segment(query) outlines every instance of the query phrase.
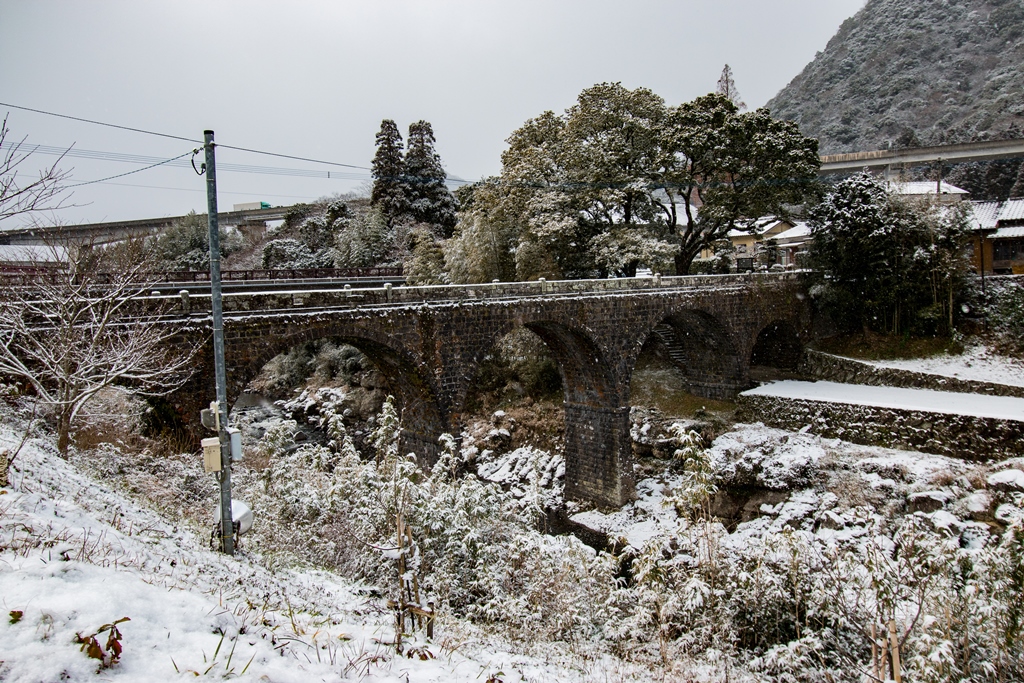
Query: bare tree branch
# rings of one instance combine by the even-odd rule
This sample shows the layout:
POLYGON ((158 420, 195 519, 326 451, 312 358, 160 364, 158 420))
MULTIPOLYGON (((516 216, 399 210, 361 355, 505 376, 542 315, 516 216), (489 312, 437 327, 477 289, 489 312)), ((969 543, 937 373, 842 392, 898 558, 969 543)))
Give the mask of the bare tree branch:
POLYGON ((38 177, 32 174, 19 172, 19 167, 32 155, 32 149, 25 144, 26 137, 17 142, 7 143, 6 139, 9 133, 6 115, 0 127, 0 151, 3 155, 0 159, 0 221, 16 216, 63 208, 67 199, 65 183, 69 176, 69 172, 57 168, 64 157, 63 153, 52 165, 38 172, 38 177))
POLYGON ((180 386, 191 375, 191 363, 198 346, 184 337, 181 324, 165 317, 141 301, 153 284, 144 277, 145 255, 139 252, 118 263, 109 263, 112 254, 99 249, 50 244, 53 261, 62 265, 47 269, 17 286, 6 286, 0 293, 0 373, 31 385, 40 403, 56 420, 59 451, 66 453, 73 425, 87 403, 103 389, 119 384, 143 396, 166 395, 180 386))

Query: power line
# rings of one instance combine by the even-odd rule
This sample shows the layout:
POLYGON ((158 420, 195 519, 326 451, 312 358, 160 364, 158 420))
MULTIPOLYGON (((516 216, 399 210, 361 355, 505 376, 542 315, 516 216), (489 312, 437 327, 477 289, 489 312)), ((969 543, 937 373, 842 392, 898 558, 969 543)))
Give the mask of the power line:
MULTIPOLYGON (((204 144, 200 140, 164 133, 126 126, 53 112, 0 102, 0 106, 87 123, 95 125, 190 142, 191 143, 204 144)), ((303 161, 320 164, 368 171, 373 170, 368 167, 290 155, 230 145, 216 144, 219 148, 303 161)), ((223 168, 219 163, 218 169, 223 168)))
MULTIPOLYGON (((50 145, 15 143, 5 142, 0 146, 0 150, 19 149, 28 154, 42 154, 95 160, 156 165, 165 164, 172 167, 190 168, 190 163, 178 157, 170 161, 158 157, 74 148, 66 148, 50 145)), ((345 172, 260 166, 243 164, 219 163, 218 170, 222 171, 285 176, 353 180, 364 180, 370 178, 369 174, 345 172)))
MULTIPOLYGON (((318 198, 312 195, 291 195, 267 193, 255 191, 249 191, 247 192, 222 190, 218 187, 218 194, 227 195, 253 196, 307 200, 311 201, 318 198)), ((102 182, 102 184, 120 187, 126 187, 144 189, 150 189, 170 191, 180 191, 198 193, 206 193, 205 188, 184 188, 176 187, 147 185, 132 183, 102 182)))
MULTIPOLYGON (((348 164, 340 163, 289 155, 257 150, 222 144, 216 145, 221 148, 283 158, 304 161, 326 165, 350 168, 361 170, 371 171, 371 168, 348 164)), ((218 169, 222 167, 218 164, 218 169)))
POLYGON ((0 102, 0 106, 72 120, 107 127, 124 130, 194 143, 202 143, 201 140, 152 131, 94 120, 63 114, 25 107, 8 103, 0 102))
POLYGON ((173 162, 193 153, 190 151, 176 157, 158 162, 145 167, 123 173, 105 178, 68 185, 67 189, 104 182, 144 171, 173 162))

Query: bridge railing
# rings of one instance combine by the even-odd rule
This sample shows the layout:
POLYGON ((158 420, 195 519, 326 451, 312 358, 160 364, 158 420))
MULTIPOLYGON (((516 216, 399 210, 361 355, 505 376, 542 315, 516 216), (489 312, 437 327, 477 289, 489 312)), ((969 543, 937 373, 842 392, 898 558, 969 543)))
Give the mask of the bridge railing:
MULTIPOLYGON (((597 280, 537 281, 509 283, 505 282, 462 285, 398 286, 346 287, 342 289, 317 289, 315 285, 305 285, 287 290, 231 292, 224 293, 223 307, 226 314, 256 313, 289 310, 297 311, 324 308, 367 308, 422 304, 448 304, 542 297, 576 297, 611 295, 642 291, 703 288, 714 289, 777 285, 798 280, 803 276, 802 270, 782 273, 749 273, 745 274, 626 278, 597 280)), ((181 307, 191 314, 205 314, 210 308, 208 292, 183 297, 181 307)), ((177 299, 180 295, 168 293, 150 298, 165 301, 177 299)))
MULTIPOLYGON (((402 277, 402 267, 372 267, 370 268, 323 268, 223 270, 221 276, 222 281, 267 281, 321 279, 344 279, 374 277, 402 277)), ((163 273, 153 273, 155 282, 166 283, 209 282, 210 276, 209 271, 172 271, 163 273)))
MULTIPOLYGON (((227 270, 221 271, 222 282, 247 282, 301 280, 315 280, 402 277, 402 267, 375 267, 371 268, 347 268, 267 269, 227 270)), ((17 286, 30 285, 41 280, 51 282, 65 278, 57 267, 8 267, 0 271, 0 284, 17 286)), ((207 283, 211 280, 209 271, 168 271, 140 273, 139 282, 147 284, 176 284, 207 283)), ((108 273, 93 273, 88 275, 89 283, 97 285, 103 285, 119 279, 119 275, 108 273)))

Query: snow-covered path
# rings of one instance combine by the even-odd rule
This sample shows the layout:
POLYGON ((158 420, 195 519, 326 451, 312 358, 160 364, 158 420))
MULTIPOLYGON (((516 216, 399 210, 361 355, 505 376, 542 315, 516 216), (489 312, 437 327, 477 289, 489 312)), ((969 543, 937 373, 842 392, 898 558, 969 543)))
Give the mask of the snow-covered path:
POLYGON ((952 355, 944 354, 927 358, 900 360, 872 361, 859 361, 875 367, 897 369, 955 378, 963 380, 979 381, 1016 386, 1024 386, 1024 362, 1019 360, 991 353, 985 346, 975 346, 967 349, 962 355, 952 355))
POLYGON ((922 411, 1020 421, 1024 423, 1024 398, 946 392, 918 389, 847 384, 823 381, 815 382, 788 380, 771 383, 743 392, 742 396, 770 396, 774 397, 922 411))

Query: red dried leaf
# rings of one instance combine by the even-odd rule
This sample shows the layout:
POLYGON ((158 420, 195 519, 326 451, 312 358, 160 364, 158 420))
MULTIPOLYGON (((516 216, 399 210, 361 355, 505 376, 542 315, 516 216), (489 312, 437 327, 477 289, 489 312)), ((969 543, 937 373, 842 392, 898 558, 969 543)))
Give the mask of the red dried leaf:
POLYGON ((93 637, 88 637, 84 645, 86 648, 87 656, 102 661, 104 660, 104 653, 98 641, 93 637))

